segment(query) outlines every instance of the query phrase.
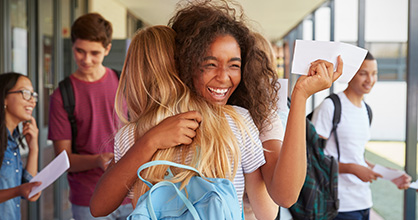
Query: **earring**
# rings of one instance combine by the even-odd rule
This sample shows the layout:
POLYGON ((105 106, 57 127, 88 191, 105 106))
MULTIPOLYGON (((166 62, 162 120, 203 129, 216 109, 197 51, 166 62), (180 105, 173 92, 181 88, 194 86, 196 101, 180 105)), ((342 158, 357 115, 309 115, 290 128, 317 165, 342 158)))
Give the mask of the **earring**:
POLYGON ((7 105, 4 105, 4 109, 8 108, 7 107, 7 105))

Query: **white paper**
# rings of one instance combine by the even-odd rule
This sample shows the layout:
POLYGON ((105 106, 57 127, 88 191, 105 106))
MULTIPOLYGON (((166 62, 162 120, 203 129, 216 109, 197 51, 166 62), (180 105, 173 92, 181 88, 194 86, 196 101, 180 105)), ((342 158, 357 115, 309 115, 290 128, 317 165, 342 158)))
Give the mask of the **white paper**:
POLYGON ((383 177, 383 179, 390 180, 394 179, 401 176, 405 173, 404 171, 392 169, 382 166, 378 164, 376 164, 373 169, 373 171, 382 175, 383 177))
POLYGON ((278 79, 278 83, 280 84, 279 95, 278 93, 279 100, 277 104, 279 112, 280 111, 287 111, 288 107, 287 106, 288 88, 288 79, 278 79))
POLYGON ((30 198, 51 184, 60 176, 70 167, 69 159, 67 154, 65 150, 64 150, 40 172, 32 179, 31 178, 30 182, 42 182, 40 186, 36 186, 32 188, 32 190, 29 195, 29 199, 30 198))
POLYGON ((414 181, 416 182, 412 182, 409 187, 409 188, 418 189, 418 181, 414 181))
POLYGON ((360 67, 364 59, 367 54, 367 50, 350 44, 338 42, 320 41, 296 40, 292 68, 292 73, 296 74, 307 75, 308 71, 309 71, 310 63, 318 59, 322 59, 330 62, 334 64, 334 71, 336 70, 337 64, 337 58, 340 54, 343 61, 343 72, 337 81, 343 83, 348 83, 356 73, 360 67))

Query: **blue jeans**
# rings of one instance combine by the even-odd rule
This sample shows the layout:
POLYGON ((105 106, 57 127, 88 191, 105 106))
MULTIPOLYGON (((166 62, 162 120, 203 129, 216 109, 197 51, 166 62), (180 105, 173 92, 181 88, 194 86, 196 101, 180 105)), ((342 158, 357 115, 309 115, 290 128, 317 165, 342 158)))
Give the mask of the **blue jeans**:
POLYGON ((132 205, 130 204, 122 205, 117 209, 113 212, 107 216, 103 217, 100 217, 96 218, 91 215, 90 208, 87 206, 80 206, 72 204, 72 212, 74 220, 121 220, 125 220, 128 216, 133 210, 132 205))
POLYGON ((336 218, 333 219, 336 220, 369 220, 370 212, 370 208, 367 209, 355 211, 345 212, 339 212, 336 218))

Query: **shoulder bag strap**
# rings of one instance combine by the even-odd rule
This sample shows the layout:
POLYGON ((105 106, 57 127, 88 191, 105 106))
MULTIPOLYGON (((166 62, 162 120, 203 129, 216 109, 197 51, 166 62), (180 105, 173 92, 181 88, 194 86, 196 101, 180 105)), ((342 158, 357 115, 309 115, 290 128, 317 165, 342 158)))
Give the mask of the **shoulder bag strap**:
POLYGON ((111 70, 117 75, 118 79, 120 79, 121 71, 119 71, 115 69, 112 68, 111 70))
POLYGON ((195 172, 201 176, 202 176, 198 170, 192 167, 186 165, 180 164, 174 162, 161 160, 157 160, 155 161, 151 161, 146 163, 141 166, 140 167, 137 172, 138 177, 149 187, 151 188, 153 185, 148 181, 143 178, 140 174, 141 171, 152 166, 161 165, 167 165, 171 166, 185 169, 190 170, 195 172))
MULTIPOLYGON (((200 220, 199 214, 198 213, 192 203, 186 197, 177 187, 175 184, 169 181, 161 181, 153 186, 152 188, 151 186, 147 199, 147 205, 148 209, 151 219, 156 220, 157 220, 154 209, 152 203, 152 192, 158 188, 164 186, 170 186, 175 189, 176 192, 179 197, 184 203, 189 210, 195 220, 200 220)), ((156 161, 151 161, 154 162, 156 161)))
POLYGON ((366 106, 367 111, 369 118, 369 125, 371 126, 372 121, 373 117, 372 109, 371 108, 368 104, 364 102, 366 106))
POLYGON ((63 104, 63 106, 68 115, 68 119, 70 123, 71 127, 72 136, 71 141, 71 145, 72 153, 77 153, 76 146, 77 128, 76 119, 74 115, 75 104, 75 100, 74 93, 70 77, 67 77, 59 83, 59 88, 61 93, 63 104))
POLYGON ((333 101, 334 107, 334 112, 333 119, 332 123, 333 125, 330 136, 333 132, 335 137, 337 150, 338 157, 338 161, 340 161, 340 150, 337 132, 336 130, 341 119, 341 102, 337 94, 332 94, 327 97, 328 98, 329 98, 333 101))

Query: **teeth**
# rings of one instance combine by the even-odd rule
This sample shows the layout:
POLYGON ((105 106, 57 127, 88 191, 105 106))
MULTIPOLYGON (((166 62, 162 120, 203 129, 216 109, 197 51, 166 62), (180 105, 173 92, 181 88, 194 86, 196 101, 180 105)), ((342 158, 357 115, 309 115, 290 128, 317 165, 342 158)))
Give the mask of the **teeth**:
POLYGON ((26 110, 33 110, 33 107, 26 107, 26 110))
POLYGON ((227 89, 216 89, 208 87, 210 91, 220 94, 224 94, 229 90, 227 89))

